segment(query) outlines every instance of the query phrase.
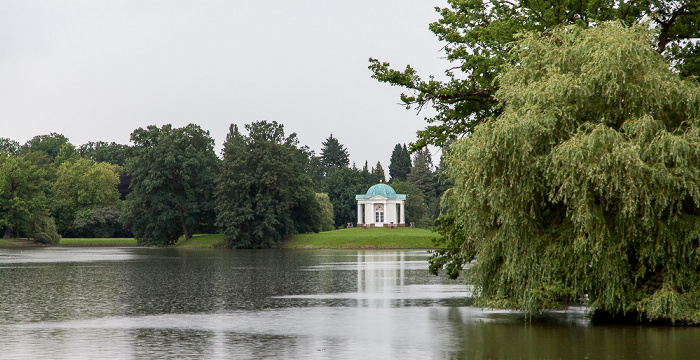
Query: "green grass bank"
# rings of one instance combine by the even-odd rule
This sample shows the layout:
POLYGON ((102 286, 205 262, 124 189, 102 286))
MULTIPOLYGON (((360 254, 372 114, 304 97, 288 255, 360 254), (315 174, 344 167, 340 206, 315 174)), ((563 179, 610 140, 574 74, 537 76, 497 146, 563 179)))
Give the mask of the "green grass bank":
POLYGON ((351 228, 324 232, 294 235, 283 241, 282 248, 293 249, 387 249, 434 248, 433 240, 437 234, 425 229, 397 228, 371 228, 367 229, 359 228, 351 228))
MULTIPOLYGON (((397 228, 372 228, 368 229, 356 228, 350 228, 317 233, 301 234, 288 237, 282 243, 281 248, 288 249, 412 249, 417 248, 421 249, 434 248, 433 240, 437 234, 425 229, 397 228)), ((59 245, 76 246, 137 246, 137 241, 132 238, 63 238, 59 245)), ((186 241, 182 238, 173 246, 176 248, 223 248, 225 243, 223 234, 198 234, 186 241)), ((25 239, 16 239, 10 240, 0 239, 0 246, 38 246, 35 242, 25 239)))
POLYGON ((60 245, 78 245, 101 246, 118 246, 131 245, 129 246, 137 245, 136 239, 132 238, 62 238, 60 241, 60 245))

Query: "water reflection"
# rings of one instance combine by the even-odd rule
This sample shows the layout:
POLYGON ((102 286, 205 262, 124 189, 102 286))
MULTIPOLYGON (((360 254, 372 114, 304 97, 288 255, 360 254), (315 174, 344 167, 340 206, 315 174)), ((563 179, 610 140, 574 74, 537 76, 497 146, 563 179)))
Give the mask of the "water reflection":
POLYGON ((591 326, 582 308, 550 313, 525 323, 522 314, 503 311, 485 311, 464 305, 467 287, 447 279, 427 275, 426 252, 404 251, 205 251, 128 248, 49 248, 41 249, 0 249, 0 358, 304 358, 491 358, 495 359, 598 358, 699 358, 695 343, 700 336, 698 328, 618 326, 591 326))

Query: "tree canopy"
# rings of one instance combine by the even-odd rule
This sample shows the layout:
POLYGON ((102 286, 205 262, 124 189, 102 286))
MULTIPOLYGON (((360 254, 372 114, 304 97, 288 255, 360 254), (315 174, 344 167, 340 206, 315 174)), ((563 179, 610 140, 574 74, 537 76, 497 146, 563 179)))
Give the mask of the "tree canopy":
POLYGON ((242 135, 236 125, 231 125, 223 150, 223 161, 216 191, 217 224, 224 232, 228 248, 266 248, 278 246, 284 236, 297 233, 318 232, 321 226, 321 212, 311 180, 305 170, 309 160, 308 153, 297 147, 298 141, 295 133, 285 137, 283 125, 273 122, 260 121, 245 125, 248 135, 242 135))
POLYGON ((590 1, 569 0, 561 1, 448 0, 448 8, 436 8, 442 18, 430 25, 430 29, 441 41, 445 42, 444 50, 450 65, 445 72, 445 81, 439 81, 432 77, 428 79, 421 78, 416 70, 408 65, 404 71, 392 69, 391 64, 370 58, 370 68, 376 80, 407 89, 407 93, 402 94, 401 101, 407 108, 431 106, 436 110, 436 115, 426 119, 428 127, 418 132, 418 140, 411 146, 414 151, 429 144, 440 146, 447 141, 472 132, 476 124, 500 113, 503 105, 495 95, 500 86, 499 74, 513 61, 509 54, 515 44, 516 34, 530 31, 539 32, 553 30, 559 26, 575 24, 581 27, 594 26, 603 22, 615 20, 630 25, 649 20, 651 25, 657 30, 649 41, 653 43, 656 51, 663 54, 683 76, 700 75, 700 44, 689 40, 700 37, 700 3, 695 0, 659 0, 637 1, 620 0, 590 1))
POLYGON ((404 143, 403 148, 401 144, 396 144, 392 152, 390 160, 389 169, 389 174, 392 181, 397 180, 402 181, 406 181, 407 177, 410 172, 412 165, 410 155, 405 144, 404 143))
POLYGON ((218 165, 218 160, 213 150, 213 141, 208 132, 201 129, 198 125, 191 124, 181 128, 174 128, 170 125, 165 125, 160 128, 153 126, 136 129, 131 135, 131 140, 134 144, 132 156, 126 162, 127 172, 133 176, 130 186, 131 192, 127 197, 121 218, 129 225, 138 241, 143 244, 164 246, 174 244, 180 236, 184 235, 185 239, 190 239, 195 228, 210 225, 214 219, 214 174, 218 165))
POLYGON ((93 209, 97 207, 117 207, 120 202, 117 186, 122 169, 118 166, 103 162, 98 163, 84 158, 79 158, 73 161, 66 161, 58 167, 56 180, 53 185, 51 201, 51 209, 56 221, 58 231, 65 235, 72 228, 77 215, 86 215, 93 209))
POLYGON ((30 237, 34 235, 30 228, 33 219, 47 212, 46 182, 46 173, 45 169, 22 156, 6 156, 6 153, 0 152, 0 227, 5 229, 4 237, 9 238, 18 232, 23 232, 30 237))
POLYGON ((349 155, 347 150, 332 134, 322 143, 321 158, 321 162, 327 173, 330 169, 346 167, 349 165, 349 155))
POLYGON ((451 147, 448 172, 456 185, 446 196, 455 226, 445 241, 445 247, 432 256, 432 271, 478 259, 465 273, 479 305, 520 309, 533 312, 562 307, 574 302, 586 302, 596 314, 607 314, 616 317, 632 314, 644 319, 700 323, 700 150, 700 88, 695 80, 682 80, 652 45, 659 40, 643 26, 628 27, 618 24, 601 24, 597 28, 565 27, 550 32, 525 34, 514 47, 514 58, 499 77, 499 88, 494 97, 505 106, 500 115, 477 126, 472 134, 451 147))

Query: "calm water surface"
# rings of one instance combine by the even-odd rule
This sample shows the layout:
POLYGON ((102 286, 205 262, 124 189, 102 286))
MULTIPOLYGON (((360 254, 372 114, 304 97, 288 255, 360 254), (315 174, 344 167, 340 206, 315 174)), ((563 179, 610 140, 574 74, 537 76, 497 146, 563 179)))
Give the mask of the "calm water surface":
POLYGON ((621 326, 592 326, 586 318, 584 308, 550 314, 525 322, 521 313, 486 311, 464 305, 467 289, 460 282, 427 275, 426 251, 343 251, 281 250, 247 251, 56 247, 32 249, 0 249, 0 357, 33 359, 177 358, 229 359, 233 358, 436 359, 700 359, 700 328, 621 326))

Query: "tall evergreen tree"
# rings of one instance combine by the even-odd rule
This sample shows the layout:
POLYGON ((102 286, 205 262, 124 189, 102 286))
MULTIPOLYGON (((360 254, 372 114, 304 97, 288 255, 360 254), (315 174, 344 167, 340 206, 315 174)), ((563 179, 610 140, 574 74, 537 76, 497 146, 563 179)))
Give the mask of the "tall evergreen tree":
POLYGON ((374 176, 375 182, 376 183, 384 183, 386 182, 386 178, 384 170, 380 162, 378 161, 375 168, 372 169, 372 175, 374 176))
POLYGON ((401 144, 396 144, 393 151, 390 159, 389 170, 389 174, 391 178, 391 181, 397 180, 402 181, 406 181, 407 177, 411 170, 411 159, 405 144, 404 144, 402 148, 401 144))
POLYGON ((431 199, 436 197, 437 184, 437 180, 433 171, 432 157, 429 150, 426 148, 422 148, 414 153, 413 167, 408 175, 408 181, 418 187, 423 193, 426 199, 431 199))
POLYGON ((184 235, 189 240, 197 227, 213 223, 214 216, 214 203, 213 199, 214 183, 214 174, 218 165, 218 160, 213 149, 214 142, 207 131, 202 130, 198 125, 191 124, 181 128, 173 128, 168 124, 160 128, 153 126, 136 129, 131 135, 131 140, 134 144, 132 156, 126 162, 127 172, 133 176, 130 186, 131 192, 127 197, 121 218, 132 230, 139 243, 144 244, 163 246, 174 244, 180 236, 184 235))
POLYGON ((342 144, 331 134, 322 144, 323 146, 321 152, 321 162, 326 170, 326 173, 333 168, 338 168, 347 167, 349 164, 349 156, 348 152, 342 144))
POLYGON ((310 178, 304 170, 309 161, 309 153, 298 148, 298 141, 294 133, 285 137, 283 125, 273 122, 260 121, 245 125, 248 135, 242 135, 236 125, 231 125, 224 147, 224 156, 216 192, 217 225, 224 231, 228 248, 268 248, 278 246, 284 236, 297 233, 318 232, 321 226, 321 210, 310 178))

